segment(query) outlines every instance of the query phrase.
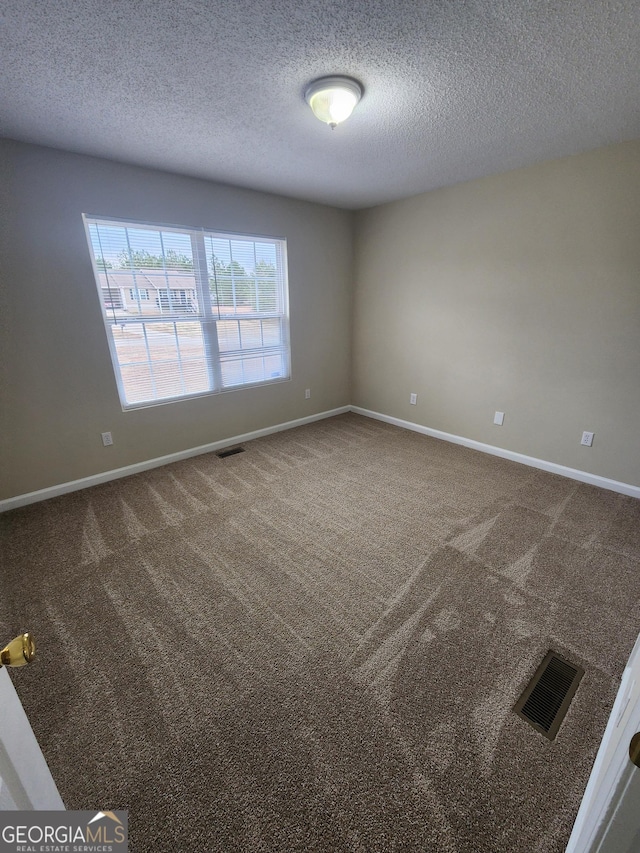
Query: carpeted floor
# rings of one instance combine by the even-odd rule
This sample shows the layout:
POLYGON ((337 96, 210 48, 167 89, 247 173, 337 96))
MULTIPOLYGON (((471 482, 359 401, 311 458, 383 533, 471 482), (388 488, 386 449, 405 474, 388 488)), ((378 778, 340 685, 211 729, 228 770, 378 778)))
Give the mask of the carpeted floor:
POLYGON ((14 675, 14 681, 68 808, 128 809, 132 852, 263 851, 433 851, 439 853, 549 853, 564 850, 625 663, 640 628, 640 502, 351 414, 250 442, 245 453, 223 460, 209 454, 2 515, 2 636, 30 628, 39 642, 38 662, 14 675), (511 712, 512 707, 549 647, 584 667, 586 673, 556 740, 549 742, 511 712))

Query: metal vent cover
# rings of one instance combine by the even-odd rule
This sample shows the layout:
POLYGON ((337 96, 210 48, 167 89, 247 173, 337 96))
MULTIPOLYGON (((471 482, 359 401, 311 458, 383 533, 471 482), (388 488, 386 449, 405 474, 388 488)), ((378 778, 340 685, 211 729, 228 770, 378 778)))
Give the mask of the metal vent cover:
POLYGON ((584 673, 584 669, 566 660, 551 650, 546 655, 527 687, 513 709, 516 713, 548 739, 554 740, 584 673))
POLYGON ((217 457, 222 459, 245 452, 244 447, 240 446, 224 449, 216 453, 217 457))

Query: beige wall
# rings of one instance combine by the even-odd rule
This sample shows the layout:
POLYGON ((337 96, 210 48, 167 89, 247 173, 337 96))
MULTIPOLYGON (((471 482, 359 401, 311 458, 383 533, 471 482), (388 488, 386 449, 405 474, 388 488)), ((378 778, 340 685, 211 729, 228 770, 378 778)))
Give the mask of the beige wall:
POLYGON ((352 213, 327 207, 0 139, 0 285, 2 293, 0 337, 1 417, 0 500, 345 405, 350 402, 350 326, 352 262, 352 213), (123 413, 118 398, 81 217, 82 213, 288 238, 292 363, 292 381, 123 413), (99 433, 109 430, 113 432, 114 446, 103 449, 99 433), (312 388, 312 399, 304 401, 304 388, 312 388))
POLYGON ((635 141, 432 192, 356 214, 356 280, 354 302, 352 403, 426 426, 635 485, 640 485, 640 143, 635 141), (583 430, 596 432, 591 450, 578 444, 583 430), (506 411, 504 427, 492 425, 494 410, 506 411), (418 406, 409 406, 409 392, 418 392, 418 406))
POLYGON ((0 500, 352 403, 381 413, 639 486, 640 482, 640 142, 628 143, 433 192, 356 214, 355 287, 351 213, 321 206, 0 139, 0 500), (83 213, 285 237, 288 241, 293 379, 289 382, 122 413, 113 375, 81 219, 83 213), (578 444, 584 428, 597 434, 591 450, 578 444), (112 430, 115 446, 103 449, 99 433, 112 430), (495 409, 506 411, 504 427, 492 426, 495 409), (409 392, 418 392, 418 406, 409 406, 409 392), (304 401, 305 387, 312 387, 312 400, 304 401))

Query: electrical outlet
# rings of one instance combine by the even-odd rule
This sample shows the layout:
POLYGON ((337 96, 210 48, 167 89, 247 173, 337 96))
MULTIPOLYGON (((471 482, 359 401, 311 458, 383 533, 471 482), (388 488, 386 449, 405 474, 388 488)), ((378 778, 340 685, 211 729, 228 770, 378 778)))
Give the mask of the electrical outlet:
POLYGON ((113 440, 111 432, 104 432, 101 434, 103 446, 107 447, 113 445, 113 440))
POLYGON ((581 443, 582 445, 591 447, 593 442, 594 434, 593 432, 584 431, 582 435, 581 443))
POLYGON ((417 405, 417 393, 411 393, 410 396, 410 404, 413 405, 417 405))
POLYGON ((496 411, 494 417, 494 424, 497 425, 503 425, 504 421, 504 414, 506 413, 502 412, 496 411))
POLYGON ((311 395, 311 390, 309 389, 305 389, 305 399, 310 399, 311 395))

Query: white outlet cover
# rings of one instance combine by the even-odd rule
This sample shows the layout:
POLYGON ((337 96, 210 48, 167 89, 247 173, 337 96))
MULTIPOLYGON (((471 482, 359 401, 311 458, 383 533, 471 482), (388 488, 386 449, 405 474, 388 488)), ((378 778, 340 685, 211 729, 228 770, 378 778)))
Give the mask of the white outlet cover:
POLYGON ((411 393, 410 396, 410 404, 413 405, 417 405, 417 393, 411 393))
POLYGON ((582 445, 591 447, 593 443, 594 433, 592 432, 584 431, 582 435, 581 443, 582 445))
POLYGON ((502 412, 496 411, 494 417, 494 424, 499 425, 503 425, 504 421, 504 414, 506 413, 502 412))
POLYGON ((105 432, 101 434, 103 445, 105 447, 113 445, 113 441, 111 432, 105 432))

